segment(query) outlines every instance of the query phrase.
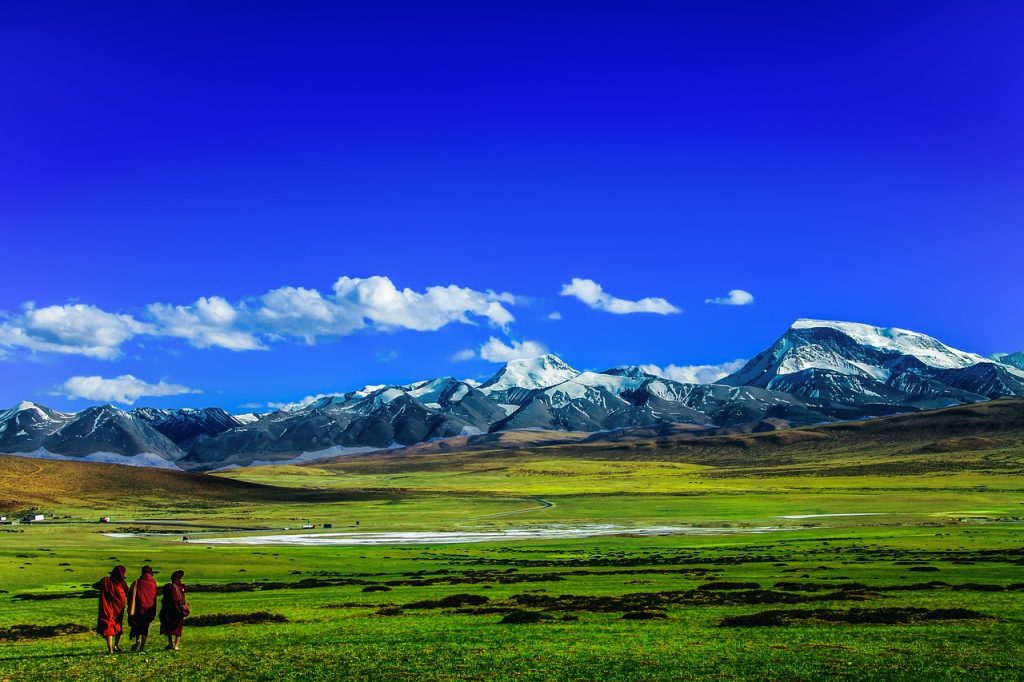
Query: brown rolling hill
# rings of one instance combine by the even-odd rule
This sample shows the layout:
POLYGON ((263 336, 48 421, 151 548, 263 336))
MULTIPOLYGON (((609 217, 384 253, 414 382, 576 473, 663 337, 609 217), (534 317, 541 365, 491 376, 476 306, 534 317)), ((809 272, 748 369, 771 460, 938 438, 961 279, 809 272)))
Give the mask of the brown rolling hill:
POLYGON ((91 462, 59 461, 0 455, 0 511, 8 514, 29 508, 57 505, 107 508, 120 501, 130 501, 140 507, 190 504, 207 505, 222 503, 295 502, 323 502, 378 498, 384 494, 375 492, 316 491, 257 484, 204 474, 91 462))

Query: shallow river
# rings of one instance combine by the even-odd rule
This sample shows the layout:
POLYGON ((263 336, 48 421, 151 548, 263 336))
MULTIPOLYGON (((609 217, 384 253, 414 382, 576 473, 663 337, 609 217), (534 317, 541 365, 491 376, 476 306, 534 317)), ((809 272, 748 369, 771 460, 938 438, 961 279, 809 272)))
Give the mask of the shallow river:
POLYGON ((573 539, 620 535, 699 535, 754 534, 798 530, 793 528, 769 527, 728 528, 671 526, 631 527, 612 525, 584 525, 580 526, 559 526, 487 531, 387 532, 345 532, 286 534, 208 538, 204 537, 190 541, 196 544, 241 545, 383 545, 406 544, 450 544, 503 541, 550 539, 573 539))

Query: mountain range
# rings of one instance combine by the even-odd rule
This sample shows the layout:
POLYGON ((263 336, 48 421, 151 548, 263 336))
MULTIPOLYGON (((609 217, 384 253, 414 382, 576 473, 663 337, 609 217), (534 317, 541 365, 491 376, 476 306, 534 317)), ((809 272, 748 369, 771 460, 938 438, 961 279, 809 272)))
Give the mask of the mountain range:
POLYGON ((929 336, 906 330, 853 323, 799 319, 775 343, 715 385, 682 383, 648 373, 637 367, 618 367, 599 372, 576 370, 554 355, 511 361, 483 384, 444 377, 402 385, 369 386, 260 415, 233 415, 220 408, 157 409, 144 407, 126 411, 110 405, 90 407, 76 413, 64 413, 26 401, 0 414, 0 452, 55 459, 82 459, 149 466, 202 470, 267 463, 295 462, 453 439, 486 441, 487 434, 534 431, 583 433, 588 440, 619 440, 634 432, 667 433, 676 428, 711 434, 727 429, 754 431, 939 408, 1009 396, 1024 396, 1024 353, 985 357, 952 348, 929 336))

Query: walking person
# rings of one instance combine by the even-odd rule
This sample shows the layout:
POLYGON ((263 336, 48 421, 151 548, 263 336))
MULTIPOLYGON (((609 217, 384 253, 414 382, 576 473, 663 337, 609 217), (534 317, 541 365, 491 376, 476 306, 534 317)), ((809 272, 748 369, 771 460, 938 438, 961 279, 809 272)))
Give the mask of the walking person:
POLYGON ((119 643, 123 630, 122 624, 127 600, 127 594, 125 580, 127 570, 125 566, 119 565, 114 567, 108 576, 103 578, 91 587, 99 591, 97 632, 106 639, 109 654, 121 651, 119 643))
POLYGON ((171 582, 165 585, 162 590, 162 601, 159 616, 161 624, 160 633, 166 636, 168 642, 166 650, 179 650, 184 620, 191 612, 185 596, 185 587, 181 581, 184 575, 184 571, 178 570, 171 575, 171 582))
POLYGON ((131 628, 129 637, 133 640, 132 651, 144 652, 149 632, 150 625, 156 616, 156 605, 158 588, 150 565, 144 565, 141 570, 139 578, 133 582, 129 591, 128 604, 128 622, 131 628))

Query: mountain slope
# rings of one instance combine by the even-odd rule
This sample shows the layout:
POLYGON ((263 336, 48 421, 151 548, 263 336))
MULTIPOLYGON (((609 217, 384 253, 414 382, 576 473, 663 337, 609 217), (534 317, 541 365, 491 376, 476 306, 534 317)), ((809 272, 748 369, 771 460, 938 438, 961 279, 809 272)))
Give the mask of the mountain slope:
POLYGON ((792 393, 815 405, 839 404, 860 407, 866 416, 890 413, 899 409, 926 409, 1011 395, 1024 395, 1024 372, 994 362, 981 356, 954 349, 928 336, 902 329, 873 327, 863 324, 802 319, 798 321, 768 349, 757 355, 742 368, 721 382, 728 385, 760 387, 792 393))
POLYGON ((491 404, 469 385, 451 380, 443 380, 438 383, 420 382, 408 389, 397 386, 380 387, 367 394, 362 391, 322 398, 302 408, 278 411, 210 438, 198 440, 182 464, 202 468, 250 464, 257 461, 284 461, 304 457, 338 454, 345 451, 387 448, 396 445, 409 445, 431 439, 483 432, 491 419, 504 415, 504 410, 491 404), (422 403, 415 395, 436 402, 422 403))
POLYGON ((123 514, 123 505, 131 505, 131 509, 180 510, 183 506, 278 502, 319 503, 381 498, 385 494, 357 491, 314 491, 243 482, 212 475, 157 468, 129 467, 105 463, 84 461, 55 461, 0 455, 0 511, 8 515, 30 508, 47 508, 52 505, 92 508, 109 513, 114 502, 123 514))
POLYGON ((65 457, 148 466, 171 466, 185 454, 177 445, 140 418, 110 405, 91 407, 71 415, 61 413, 30 403, 22 403, 0 415, 0 452, 32 454, 39 457, 65 457))
POLYGON ((1013 367, 1017 369, 1024 370, 1024 351, 1020 351, 1013 353, 999 353, 990 357, 1000 363, 1013 367))
POLYGON ((196 408, 169 409, 137 408, 129 413, 144 421, 184 450, 188 450, 197 439, 214 436, 255 420, 236 418, 220 408, 196 408))
POLYGON ((521 405, 530 395, 532 391, 549 387, 570 380, 579 375, 579 371, 569 366, 556 356, 548 354, 534 359, 524 359, 510 361, 490 379, 479 387, 480 391, 496 402, 509 405, 521 405))

